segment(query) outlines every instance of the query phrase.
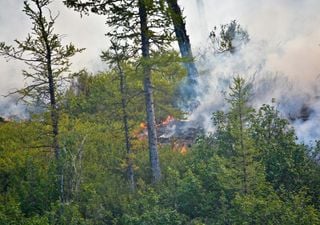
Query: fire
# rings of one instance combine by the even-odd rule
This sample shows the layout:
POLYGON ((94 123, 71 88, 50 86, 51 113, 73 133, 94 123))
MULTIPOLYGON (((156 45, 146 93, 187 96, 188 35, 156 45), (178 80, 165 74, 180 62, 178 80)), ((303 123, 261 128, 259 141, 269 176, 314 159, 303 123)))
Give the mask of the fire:
POLYGON ((166 119, 160 124, 164 125, 167 125, 174 120, 174 117, 172 115, 168 115, 166 119))
POLYGON ((148 135, 147 127, 147 123, 143 122, 141 122, 138 127, 135 128, 132 133, 133 135, 137 140, 142 141, 146 140, 146 139, 148 135))
MULTIPOLYGON (((161 123, 156 125, 156 127, 163 125, 165 126, 169 124, 170 122, 174 121, 174 117, 172 115, 168 115, 166 119, 161 122, 161 123)), ((143 122, 141 122, 139 126, 140 129, 147 129, 147 123, 143 122)))
POLYGON ((188 147, 187 143, 184 143, 177 140, 173 140, 171 143, 171 147, 172 151, 178 152, 183 155, 187 154, 188 149, 187 145, 188 147))
MULTIPOLYGON (((171 139, 169 143, 167 142, 162 142, 164 143, 159 142, 159 143, 160 148, 162 145, 170 144, 171 142, 171 147, 172 151, 174 151, 183 155, 186 155, 188 151, 188 140, 183 141, 178 139, 171 139)), ((147 140, 148 134, 147 123, 143 121, 139 123, 139 124, 133 132, 133 136, 138 142, 135 143, 143 143, 147 140)), ((172 115, 168 115, 165 120, 156 125, 156 129, 160 129, 158 130, 164 129, 162 128, 171 124, 175 119, 172 115)))
POLYGON ((147 124, 143 122, 140 123, 140 128, 145 129, 147 128, 147 124))
MULTIPOLYGON (((147 128, 147 123, 145 122, 140 122, 139 127, 134 132, 134 136, 137 137, 138 140, 145 140, 147 138, 148 134, 147 128)), ((158 124, 156 124, 156 125, 157 130, 160 126, 166 126, 175 119, 174 118, 172 115, 168 115, 167 118, 158 124)))
POLYGON ((187 153, 187 148, 186 144, 183 144, 182 149, 181 147, 180 153, 184 155, 187 153))

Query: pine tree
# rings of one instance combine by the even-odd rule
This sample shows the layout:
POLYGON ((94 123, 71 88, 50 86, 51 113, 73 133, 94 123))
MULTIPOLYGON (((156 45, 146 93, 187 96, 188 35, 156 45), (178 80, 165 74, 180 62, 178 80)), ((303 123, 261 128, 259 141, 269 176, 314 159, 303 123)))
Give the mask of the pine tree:
POLYGON ((7 45, 3 42, 0 43, 0 54, 8 59, 13 59, 23 61, 29 68, 29 70, 23 70, 23 76, 32 82, 24 88, 15 92, 21 95, 21 99, 30 100, 38 103, 40 102, 49 107, 51 121, 52 147, 54 150, 56 160, 58 164, 58 168, 60 199, 63 200, 63 180, 61 168, 61 151, 59 141, 59 107, 58 103, 59 89, 58 83, 64 78, 65 73, 69 71, 70 63, 68 59, 84 49, 77 49, 72 43, 65 46, 62 45, 60 36, 54 32, 54 25, 58 15, 53 15, 51 11, 46 12, 45 9, 52 2, 49 0, 31 0, 24 2, 24 12, 29 17, 32 22, 32 33, 28 34, 27 38, 23 41, 15 40, 17 47, 7 45))
POLYGON ((130 43, 130 56, 140 56, 143 73, 143 77, 145 100, 147 120, 149 150, 152 175, 152 182, 157 183, 161 178, 160 162, 159 162, 157 138, 155 114, 153 95, 152 74, 152 66, 150 60, 154 52, 162 51, 168 47, 172 40, 170 29, 170 23, 165 16, 166 10, 162 0, 156 0, 152 1, 146 0, 131 1, 127 0, 123 1, 118 0, 108 1, 103 0, 95 1, 90 0, 86 1, 72 0, 63 1, 68 7, 72 7, 80 12, 89 13, 90 10, 95 13, 107 16, 107 24, 114 29, 106 35, 115 39, 121 44, 130 43))
POLYGON ((127 77, 124 71, 122 64, 127 60, 128 60, 126 50, 126 45, 122 48, 115 42, 111 40, 111 46, 109 51, 102 54, 102 59, 108 62, 112 65, 113 64, 118 74, 119 78, 119 89, 121 96, 121 104, 122 118, 125 140, 125 144, 127 156, 127 166, 128 164, 127 173, 128 179, 130 186, 130 190, 133 191, 135 190, 135 185, 133 165, 132 158, 132 153, 131 142, 129 122, 128 103, 129 100, 127 84, 127 77))
POLYGON ((148 66, 148 61, 150 58, 150 42, 148 21, 147 6, 145 0, 139 0, 138 3, 140 23, 141 34, 141 44, 142 58, 144 61, 143 69, 144 79, 144 89, 145 93, 147 117, 148 131, 148 138, 150 159, 152 174, 152 178, 153 182, 158 182, 161 178, 161 173, 159 161, 158 150, 155 115, 154 106, 153 96, 153 92, 151 80, 151 69, 149 64, 148 66))

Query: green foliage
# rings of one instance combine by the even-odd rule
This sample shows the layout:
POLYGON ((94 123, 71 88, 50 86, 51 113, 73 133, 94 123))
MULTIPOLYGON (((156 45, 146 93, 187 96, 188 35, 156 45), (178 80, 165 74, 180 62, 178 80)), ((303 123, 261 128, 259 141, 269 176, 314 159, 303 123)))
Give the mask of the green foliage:
MULTIPOLYGON (((109 70, 92 75, 83 70, 67 92, 57 98, 60 102, 59 144, 61 149, 59 163, 54 162, 52 148, 51 124, 47 122, 51 115, 46 112, 33 115, 28 121, 6 121, 0 117, 0 224, 27 225, 105 225, 144 225, 264 224, 320 224, 320 190, 319 141, 313 146, 307 146, 297 143, 294 131, 273 105, 263 105, 257 112, 249 105, 251 85, 239 76, 233 79, 227 100, 230 108, 225 112, 214 112, 212 120, 216 130, 213 134, 198 137, 197 142, 184 154, 173 150, 170 145, 163 144, 159 145, 163 180, 156 185, 150 183, 150 166, 146 140, 139 137, 141 130, 139 126, 146 116, 143 92, 144 69, 150 69, 154 93, 155 111, 158 123, 169 115, 180 118, 184 115, 176 106, 178 86, 185 75, 178 54, 167 49, 171 39, 167 5, 161 0, 143 1, 149 20, 150 28, 146 34, 151 42, 150 57, 142 59, 137 57, 137 44, 141 41, 138 26, 139 1, 80 1, 68 0, 64 2, 83 12, 91 12, 107 15, 107 23, 115 28, 108 34, 122 42, 114 47, 122 51, 118 54, 103 53, 102 58, 111 66, 109 70), (128 156, 125 146, 122 100, 125 96, 129 135, 133 153, 130 157, 137 182, 135 191, 130 190, 126 174, 128 166, 128 156), (60 191, 57 187, 57 166, 61 169, 63 201, 59 200, 60 191), (125 92, 120 90, 121 82, 119 72, 123 73, 125 80, 125 92)), ((48 17, 36 11, 26 1, 25 12, 33 21, 33 34, 28 35, 25 41, 16 41, 17 48, 0 43, 0 54, 26 61, 32 70, 23 72, 27 78, 37 78, 32 85, 23 90, 21 94, 40 97, 48 101, 45 64, 48 57, 41 50, 48 40, 52 45, 54 85, 68 71, 69 63, 68 58, 82 50, 70 45, 61 45, 61 37, 53 32, 53 25, 56 18, 48 11, 43 11, 48 17), (44 31, 42 26, 47 27, 47 36, 37 35, 44 31)), ((235 21, 230 24, 222 26, 218 42, 220 50, 233 52, 239 45, 234 40, 248 41, 248 35, 235 21)), ((49 4, 50 0, 30 0, 41 8, 49 4)))
MULTIPOLYGON (((173 40, 170 13, 164 0, 115 1, 97 0, 66 0, 64 4, 85 13, 90 12, 107 15, 107 24, 113 28, 108 34, 115 42, 110 50, 102 53, 102 59, 110 66, 109 70, 92 75, 83 70, 65 94, 64 88, 52 90, 52 85, 60 87, 60 78, 64 78, 70 65, 69 58, 83 49, 77 49, 71 44, 62 46, 61 37, 53 32, 56 18, 49 10, 42 10, 52 1, 48 0, 31 0, 25 2, 24 11, 33 22, 32 33, 23 41, 16 41, 16 48, 0 42, 0 54, 6 57, 25 61, 30 68, 22 74, 33 83, 20 91, 21 95, 32 97, 36 102, 49 103, 50 90, 57 93, 59 105, 58 109, 51 101, 52 112, 61 111, 56 117, 56 135, 59 140, 59 160, 55 162, 52 150, 52 124, 46 122, 55 115, 45 112, 34 115, 27 121, 6 121, 0 117, 0 224, 22 225, 105 225, 141 225, 267 224, 320 224, 320 190, 319 141, 313 147, 297 143, 294 131, 273 105, 263 105, 257 112, 249 105, 251 85, 240 77, 235 77, 226 98, 229 108, 226 112, 214 112, 212 120, 217 131, 209 135, 198 137, 197 142, 184 155, 167 144, 159 144, 163 180, 155 185, 150 183, 151 174, 146 137, 139 137, 144 128, 139 127, 146 117, 144 99, 144 81, 150 79, 148 85, 153 86, 155 111, 158 124, 169 115, 179 118, 183 117, 182 113, 176 106, 178 88, 185 74, 180 64, 187 62, 180 59, 175 51, 168 51, 169 44, 173 40), (135 190, 131 190, 126 174, 130 160, 137 184, 135 190), (129 139, 133 154, 128 155, 125 143, 129 139), (140 47, 144 52, 142 59, 138 55, 140 47), (124 114, 127 118, 128 126, 123 123, 124 114), (128 131, 128 137, 123 134, 124 128, 128 131), (62 187, 56 187, 58 178, 62 187), (59 167, 59 178, 56 173, 59 167)), ((215 31, 210 35, 218 52, 233 52, 249 40, 248 33, 233 20, 229 25, 223 25, 219 34, 215 31)), ((182 19, 171 16, 173 20, 182 19)))
POLYGON ((80 206, 70 203, 72 204, 62 204, 59 202, 55 203, 51 206, 51 211, 47 213, 46 217, 47 216, 49 222, 48 224, 70 225, 84 225, 91 224, 86 222, 85 222, 84 218, 82 218, 78 208, 80 206))
POLYGON ((184 224, 185 220, 183 216, 178 213, 175 209, 161 206, 161 200, 159 194, 155 192, 152 188, 147 188, 144 192, 139 191, 135 197, 134 201, 132 201, 132 204, 128 205, 128 211, 124 214, 123 219, 123 224, 133 225, 146 224, 144 225, 161 224, 177 225, 184 224))
POLYGON ((217 29, 217 27, 214 27, 213 31, 211 31, 209 37, 211 41, 216 52, 219 53, 227 52, 234 53, 238 48, 250 41, 248 32, 238 24, 236 20, 232 20, 229 24, 224 24, 220 26, 220 29, 217 29))
POLYGON ((3 196, 1 196, 0 213, 0 224, 3 225, 10 224, 14 225, 18 225, 22 223, 23 217, 23 215, 21 211, 18 203, 13 199, 9 197, 3 196))
POLYGON ((258 196, 249 195, 247 196, 237 196, 234 201, 235 208, 235 212, 233 214, 233 224, 298 224, 319 224, 319 213, 310 203, 304 192, 299 193, 291 195, 290 199, 283 200, 278 196, 271 190, 266 190, 267 195, 258 197, 258 196))
POLYGON ((148 18, 148 27, 146 33, 150 41, 152 53, 166 49, 173 40, 171 22, 167 14, 167 6, 163 4, 163 0, 145 0, 141 1, 117 0, 110 1, 102 0, 95 1, 89 0, 63 0, 64 4, 68 7, 75 9, 75 10, 86 14, 93 13, 101 15, 107 15, 107 19, 106 23, 113 29, 106 34, 111 38, 119 41, 127 47, 130 57, 139 56, 140 52, 139 51, 141 44, 141 33, 146 31, 140 30, 139 6, 140 7, 142 3, 145 7, 145 12, 148 18))
MULTIPOLYGON (((121 94, 119 88, 120 79, 116 68, 109 71, 95 75, 91 75, 83 71, 66 94, 67 99, 65 106, 68 113, 77 116, 83 115, 87 118, 93 117, 94 119, 101 118, 101 122, 110 117, 115 120, 121 120, 122 113, 120 108, 121 100, 121 94)), ((182 80, 185 74, 180 64, 180 60, 176 52, 165 52, 167 53, 155 55, 150 62, 152 66, 152 76, 154 87, 154 93, 156 116, 159 122, 164 119, 169 115, 173 115, 178 118, 183 115, 176 105, 176 91, 180 81, 182 80)), ((135 125, 145 120, 145 113, 144 95, 142 79, 142 72, 140 67, 137 71, 138 62, 124 61, 121 65, 126 78, 127 110, 130 122, 135 121, 135 125)))
POLYGON ((302 177, 308 177, 312 169, 309 165, 310 157, 306 154, 307 150, 304 146, 296 143, 296 138, 292 129, 289 125, 287 121, 281 118, 278 111, 273 106, 263 105, 259 111, 254 123, 253 128, 254 130, 252 136, 256 139, 256 144, 262 151, 262 159, 265 165, 267 179, 272 183, 276 189, 283 187, 290 191, 296 191, 302 187, 304 182, 302 177))
POLYGON ((230 165, 234 173, 234 188, 241 190, 245 193, 255 192, 258 185, 263 179, 262 166, 260 161, 258 160, 260 153, 254 145, 254 140, 250 135, 251 120, 253 116, 254 110, 250 107, 248 105, 250 94, 250 85, 246 84, 244 79, 236 76, 230 89, 230 96, 227 100, 230 105, 230 111, 225 115, 221 112, 215 114, 213 119, 217 127, 216 137, 219 141, 217 143, 222 155, 230 158, 232 164, 230 165))
POLYGON ((172 209, 162 208, 155 206, 154 208, 150 209, 149 208, 141 215, 136 216, 126 215, 124 219, 124 224, 131 225, 151 225, 155 224, 164 225, 180 225, 185 223, 184 219, 174 210, 172 209))

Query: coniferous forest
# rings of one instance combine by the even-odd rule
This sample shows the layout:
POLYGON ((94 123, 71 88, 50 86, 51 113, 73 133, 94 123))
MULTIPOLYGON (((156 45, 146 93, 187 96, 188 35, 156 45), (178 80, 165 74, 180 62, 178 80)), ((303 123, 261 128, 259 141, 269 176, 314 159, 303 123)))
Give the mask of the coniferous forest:
MULTIPOLYGON (((253 104, 258 89, 257 82, 236 71, 226 83, 223 93, 223 107, 209 112, 208 129, 199 122, 204 116, 204 110, 197 114, 198 121, 192 117, 204 104, 201 97, 203 92, 210 93, 211 85, 204 86, 202 80, 210 70, 202 65, 203 61, 211 62, 204 49, 200 55, 192 49, 183 8, 178 0, 63 0, 64 7, 79 13, 79 20, 94 15, 104 17, 109 30, 106 34, 106 45, 100 56, 107 69, 96 73, 87 70, 73 71, 71 65, 72 57, 86 54, 86 49, 64 41, 64 34, 57 33, 55 27, 60 14, 51 9, 52 0, 25 0, 21 12, 28 17, 31 27, 24 39, 15 40, 12 45, 0 40, 0 56, 9 61, 24 63, 21 79, 26 81, 24 87, 6 94, 16 96, 20 103, 26 105, 29 113, 27 118, 0 117, 0 225, 183 225, 244 224, 315 225, 320 224, 320 139, 307 144, 299 139, 293 121, 307 121, 315 110, 304 107, 296 118, 284 115, 275 98, 258 104, 253 104)), ((238 52, 251 42, 250 33, 235 20, 227 24, 217 25, 209 35, 210 49, 215 52, 210 57, 234 59, 239 56, 238 52)), ((319 104, 319 95, 315 101, 319 104)))

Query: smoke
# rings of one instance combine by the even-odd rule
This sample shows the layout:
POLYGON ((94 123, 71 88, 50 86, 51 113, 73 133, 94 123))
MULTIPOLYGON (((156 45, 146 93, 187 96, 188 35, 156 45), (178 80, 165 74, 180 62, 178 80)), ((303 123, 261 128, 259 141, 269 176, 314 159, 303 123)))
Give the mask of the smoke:
POLYGON ((21 103, 18 103, 18 96, 12 95, 11 96, 1 99, 0 104, 0 116, 6 119, 25 119, 29 118, 29 113, 26 105, 21 103))
MULTIPOLYGON (((72 64, 71 71, 75 72, 85 68, 90 72, 97 72, 105 69, 105 64, 101 62, 100 58, 101 50, 106 50, 108 41, 104 34, 108 31, 105 25, 105 18, 101 16, 92 15, 81 18, 79 14, 71 9, 67 9, 62 3, 62 1, 53 1, 50 7, 54 15, 60 13, 55 25, 55 32, 62 35, 62 43, 67 44, 70 42, 74 43, 77 48, 87 48, 83 53, 77 55, 71 60, 72 64)), ((20 104, 16 105, 15 97, 4 98, 3 96, 17 89, 24 87, 27 84, 22 75, 22 69, 27 69, 27 66, 21 62, 13 61, 6 62, 3 58, 0 57, 0 74, 1 78, 0 87, 0 116, 9 117, 11 116, 24 118, 27 114, 25 112, 26 105, 20 104)), ((14 46, 14 39, 23 40, 26 38, 27 34, 31 32, 32 24, 28 17, 22 12, 23 6, 23 1, 19 0, 0 0, 0 26, 1 24, 0 40, 14 46)))
POLYGON ((201 23, 197 24, 200 26, 198 27, 200 32, 201 41, 205 40, 206 37, 208 33, 209 32, 208 27, 206 16, 206 12, 204 2, 204 0, 196 0, 197 2, 197 12, 198 18, 202 18, 201 23))
POLYGON ((320 2, 315 0, 299 1, 284 0, 280 1, 274 1, 251 0, 237 1, 227 0, 222 3, 216 0, 204 0, 205 7, 197 6, 196 2, 182 1, 187 15, 187 23, 191 32, 191 38, 198 53, 198 66, 202 74, 199 79, 199 91, 198 100, 202 104, 189 116, 190 120, 199 121, 207 131, 214 131, 211 120, 212 111, 221 110, 226 110, 228 106, 225 100, 232 78, 239 75, 253 84, 253 96, 251 103, 256 109, 265 103, 272 104, 272 100, 275 99, 275 105, 282 115, 290 120, 300 141, 308 143, 320 138, 320 130, 317 129, 320 122, 320 65, 319 61, 320 57, 320 31, 317 27, 320 21, 320 16, 317 10, 320 6, 320 2), (215 54, 213 47, 209 40, 200 42, 205 38, 196 35, 202 33, 196 23, 207 23, 210 29, 230 22, 235 19, 249 32, 250 40, 246 45, 242 45, 232 54, 228 52, 219 55, 215 54), (193 12, 198 7, 205 8, 207 17, 192 18, 193 12))
MULTIPOLYGON (((202 103, 189 118, 202 122, 208 130, 212 130, 210 117, 212 112, 216 110, 226 110, 225 95, 228 90, 231 78, 237 75, 242 76, 253 83, 253 88, 254 97, 252 101, 253 106, 258 107, 264 103, 271 103, 271 99, 275 97, 277 109, 292 122, 301 141, 307 142, 320 138, 320 131, 317 126, 320 120, 320 80, 319 76, 320 70, 320 32, 318 28, 320 21, 320 16, 319 12, 320 4, 319 0, 268 0, 243 0, 239 1, 233 0, 180 0, 179 3, 183 6, 187 24, 187 28, 195 53, 198 52, 198 66, 202 73, 199 83, 199 91, 198 100, 202 103), (233 55, 223 54, 218 56, 214 54, 208 40, 209 32, 216 26, 228 23, 233 20, 237 20, 248 32, 250 36, 250 42, 239 49, 233 55), (205 51, 205 55, 199 55, 205 51)), ((79 14, 63 6, 61 1, 53 1, 53 13, 60 11, 60 16, 57 21, 56 32, 64 35, 64 43, 72 42, 79 47, 86 48, 85 52, 77 56, 73 61, 72 72, 85 67, 92 72, 103 70, 104 66, 99 59, 100 51, 106 49, 108 41, 104 35, 107 31, 104 17, 93 15, 80 19, 79 14)), ((21 10, 23 6, 23 1, 17 0, 0 0, 0 21, 1 27, 0 40, 12 44, 14 39, 24 39, 31 27, 31 23, 21 10)), ((0 95, 4 95, 13 90, 24 86, 21 71, 24 65, 12 61, 8 63, 0 59, 1 67, 0 95)), ((0 97, 0 115, 17 115, 26 113, 24 107, 15 105, 15 99, 0 97)))

